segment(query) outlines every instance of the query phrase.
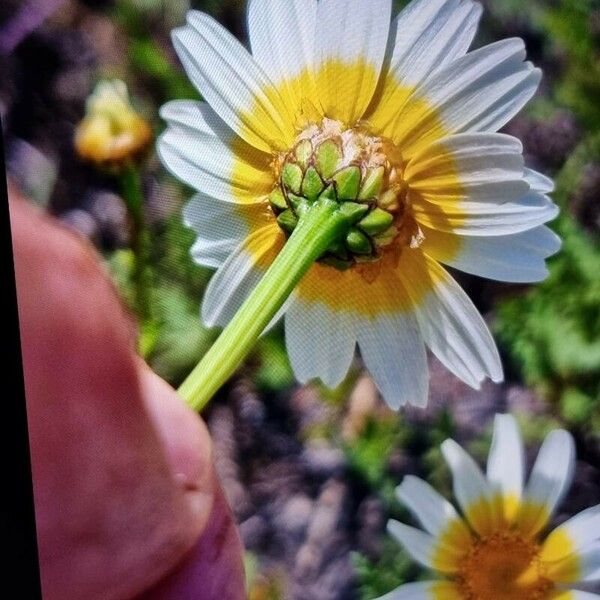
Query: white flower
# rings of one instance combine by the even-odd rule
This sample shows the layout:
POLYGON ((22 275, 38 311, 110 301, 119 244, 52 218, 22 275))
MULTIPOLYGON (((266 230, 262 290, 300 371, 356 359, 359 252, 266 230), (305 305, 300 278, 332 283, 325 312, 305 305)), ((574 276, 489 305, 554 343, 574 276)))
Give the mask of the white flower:
POLYGON ((346 375, 356 346, 386 401, 393 409, 405 404, 426 405, 428 393, 427 347, 466 384, 478 389, 485 378, 502 381, 502 368, 494 341, 473 304, 440 263, 491 279, 513 282, 536 282, 546 277, 545 259, 557 251, 561 242, 544 224, 558 214, 548 195, 554 183, 524 166, 520 141, 498 132, 536 92, 542 73, 525 60, 524 43, 519 39, 506 39, 468 53, 482 11, 479 4, 470 0, 414 0, 390 24, 392 0, 250 0, 248 15, 251 55, 231 34, 204 13, 190 11, 186 26, 176 30, 172 38, 185 70, 207 102, 173 101, 161 108, 169 127, 159 141, 159 153, 168 170, 199 191, 185 209, 185 222, 199 234, 191 253, 198 263, 218 269, 207 290, 202 309, 203 321, 210 326, 225 326, 265 272, 295 226, 300 201, 320 193, 333 193, 357 212, 357 225, 310 268, 278 315, 285 315, 286 344, 295 374, 302 383, 317 377, 334 388, 346 375))
POLYGON ((585 600, 599 599, 599 595, 571 589, 579 584, 600 580, 600 504, 581 512, 553 531, 543 541, 540 536, 570 486, 574 472, 575 452, 572 436, 564 430, 554 430, 545 438, 526 486, 524 446, 517 426, 511 415, 496 415, 493 438, 485 476, 470 456, 451 439, 442 443, 442 452, 453 475, 455 495, 462 512, 463 517, 427 483, 413 476, 407 476, 396 490, 398 496, 423 527, 423 531, 392 520, 387 527, 417 562, 444 575, 447 579, 407 584, 384 596, 385 600, 585 600))

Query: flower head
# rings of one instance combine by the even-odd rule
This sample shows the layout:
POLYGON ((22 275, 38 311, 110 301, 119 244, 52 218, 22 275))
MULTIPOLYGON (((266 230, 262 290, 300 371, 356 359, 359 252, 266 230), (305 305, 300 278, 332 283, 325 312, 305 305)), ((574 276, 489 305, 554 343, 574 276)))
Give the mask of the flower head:
POLYGON ((141 158, 149 147, 152 140, 152 131, 150 126, 131 106, 126 84, 119 80, 106 80, 98 83, 94 91, 87 101, 86 108, 86 116, 78 126, 76 131, 75 144, 78 154, 84 159, 105 167, 118 167, 141 158))
POLYGON ((406 584, 385 596, 386 600, 593 600, 600 596, 571 589, 575 585, 600 579, 600 505, 584 510, 553 531, 543 540, 540 536, 571 484, 574 470, 575 452, 571 435, 563 430, 552 431, 544 441, 528 481, 525 486, 525 454, 522 440, 514 419, 509 415, 496 415, 493 438, 485 476, 470 456, 453 440, 442 443, 442 452, 453 475, 455 495, 462 512, 462 516, 427 483, 408 475, 397 489, 397 495, 423 527, 423 531, 392 520, 387 527, 417 562, 446 576, 443 580, 406 584))
POLYGON ((425 405, 428 387, 426 346, 461 379, 477 389, 486 377, 500 382, 503 373, 495 344, 480 314, 441 263, 485 277, 512 282, 539 281, 546 276, 545 258, 559 250, 559 239, 543 224, 556 216, 558 210, 546 194, 554 189, 551 180, 524 167, 520 141, 496 132, 524 106, 537 89, 541 75, 525 58, 524 43, 511 38, 468 53, 482 11, 473 0, 414 0, 391 22, 391 0, 250 0, 248 14, 251 54, 217 22, 198 11, 188 13, 187 25, 174 31, 173 40, 185 70, 207 102, 173 101, 161 108, 169 127, 159 141, 159 154, 169 170, 199 191, 184 210, 185 222, 199 234, 191 253, 198 263, 219 269, 207 289, 201 314, 207 326, 226 326, 285 244, 306 209, 323 197, 335 200, 348 218, 348 229, 323 252, 297 286, 278 316, 285 314, 286 342, 294 372, 302 383, 317 377, 332 388, 340 383, 349 369, 356 345, 384 398, 394 409, 406 403, 425 405))

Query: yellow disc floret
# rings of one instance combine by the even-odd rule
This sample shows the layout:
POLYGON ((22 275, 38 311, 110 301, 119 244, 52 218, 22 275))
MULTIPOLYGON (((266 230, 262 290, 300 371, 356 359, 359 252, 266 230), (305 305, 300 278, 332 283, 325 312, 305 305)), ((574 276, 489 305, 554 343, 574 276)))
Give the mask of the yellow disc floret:
POLYGON ((457 579, 457 583, 464 600, 543 600, 549 597, 548 593, 554 588, 552 582, 545 577, 539 556, 540 548, 535 542, 511 531, 501 531, 474 541, 473 546, 461 562, 457 579))

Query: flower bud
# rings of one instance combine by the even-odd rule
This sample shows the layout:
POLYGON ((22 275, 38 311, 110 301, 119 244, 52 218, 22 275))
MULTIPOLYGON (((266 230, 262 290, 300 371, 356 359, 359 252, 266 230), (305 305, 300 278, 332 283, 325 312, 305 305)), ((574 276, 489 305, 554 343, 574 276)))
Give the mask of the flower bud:
POLYGON ((76 129, 75 146, 80 157, 103 167, 122 168, 129 163, 142 159, 151 144, 153 135, 150 125, 139 115, 134 110, 130 103, 128 92, 125 83, 119 80, 100 81, 86 103, 86 115, 76 129))
POLYGON ((362 127, 346 129, 338 122, 325 118, 320 125, 314 124, 301 133, 291 150, 282 153, 274 163, 278 176, 278 184, 269 196, 269 203, 286 235, 291 234, 303 213, 318 199, 326 199, 338 202, 340 211, 346 218, 349 228, 344 238, 332 245, 319 261, 341 269, 350 268, 354 263, 378 261, 385 249, 396 241, 403 242, 414 237, 411 226, 405 222, 406 189, 403 183, 400 158, 394 154, 388 155, 389 144, 380 138, 373 137, 362 127))

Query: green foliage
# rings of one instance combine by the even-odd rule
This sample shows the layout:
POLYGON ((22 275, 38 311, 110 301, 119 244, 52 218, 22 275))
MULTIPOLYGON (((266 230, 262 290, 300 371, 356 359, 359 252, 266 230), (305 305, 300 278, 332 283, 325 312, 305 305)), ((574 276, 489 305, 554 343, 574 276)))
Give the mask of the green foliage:
POLYGON ((186 295, 181 289, 168 285, 163 284, 157 286, 154 291, 156 318, 155 325, 157 332, 155 342, 148 357, 149 362, 153 369, 162 377, 176 386, 188 375, 215 340, 216 334, 202 326, 199 317, 199 298, 193 299, 186 295))
POLYGON ((153 285, 151 293, 153 311, 151 319, 158 331, 155 343, 147 357, 151 365, 156 372, 174 385, 178 385, 193 368, 215 340, 217 332, 205 329, 200 320, 200 305, 204 290, 212 272, 193 263, 189 251, 195 237, 193 233, 183 225, 179 211, 175 211, 162 226, 156 228, 153 234, 152 255, 150 263, 153 270, 153 285))
POLYGON ((185 22, 185 14, 188 4, 185 0, 119 0, 114 11, 115 18, 127 34, 129 68, 140 78, 145 79, 150 83, 149 88, 157 92, 156 100, 160 103, 171 99, 184 98, 198 99, 198 93, 188 79, 179 63, 175 61, 173 53, 167 50, 170 46, 169 38, 160 39, 153 30, 152 24, 156 24, 155 30, 162 33, 185 22))
POLYGON ((150 262, 162 280, 176 286, 182 287, 185 292, 197 302, 196 311, 197 311, 206 286, 212 275, 213 271, 207 268, 198 266, 191 258, 190 249, 196 237, 195 233, 182 223, 181 211, 178 207, 167 217, 166 221, 154 227, 152 235, 152 242, 150 262))
POLYGON ((268 391, 280 391, 293 385, 295 381, 294 375, 287 354, 283 333, 281 329, 277 328, 259 340, 254 354, 258 360, 258 365, 253 374, 253 380, 259 390, 268 391))
MULTIPOLYGON (((188 253, 194 236, 182 223, 178 211, 160 227, 155 228, 152 234, 152 255, 149 265, 149 295, 151 310, 147 318, 139 322, 139 350, 155 371, 176 387, 193 368, 208 349, 216 337, 215 330, 208 330, 201 324, 199 311, 202 295, 211 272, 194 264, 188 253)), ((114 251, 107 261, 108 267, 125 303, 133 310, 134 302, 134 278, 135 256, 130 249, 114 251)))
POLYGON ((600 305, 600 246, 598 240, 585 233, 568 213, 568 201, 573 190, 577 190, 585 164, 600 161, 600 137, 590 137, 573 154, 557 178, 556 202, 564 209, 555 226, 564 243, 560 253, 550 261, 550 275, 546 281, 530 290, 527 294, 500 302, 495 330, 529 385, 534 387, 550 400, 564 420, 581 426, 596 427, 600 425, 600 305))
POLYGON ((597 132, 600 121, 600 37, 593 29, 593 10, 597 14, 600 7, 596 0, 561 0, 553 4, 537 3, 537 21, 555 55, 563 63, 562 76, 553 87, 554 101, 571 109, 589 133, 567 162, 557 177, 557 190, 554 197, 563 211, 553 226, 563 240, 562 250, 550 263, 550 275, 546 281, 530 290, 527 294, 501 302, 498 308, 497 333, 526 382, 540 391, 563 420, 583 428, 598 428, 600 424, 600 276, 600 240, 583 229, 570 213, 570 201, 581 185, 586 166, 600 164, 600 136, 597 132))
POLYGON ((374 416, 369 418, 360 435, 350 443, 345 445, 345 452, 350 465, 356 475, 372 488, 382 492, 388 492, 385 496, 389 498, 389 491, 395 487, 396 482, 392 481, 387 473, 387 464, 391 451, 401 445, 406 434, 396 414, 385 418, 374 416))
MULTIPOLYGON (((410 426, 396 415, 372 415, 358 438, 345 446, 345 451, 354 474, 382 499, 391 518, 410 523, 411 516, 396 498, 395 489, 401 482, 390 474, 388 467, 390 455, 394 452, 401 452, 406 456, 411 456, 421 468, 421 475, 446 497, 451 497, 451 483, 448 469, 441 455, 440 444, 449 437, 455 437, 456 429, 450 411, 442 411, 434 422, 425 427, 410 426)), ((396 541, 389 534, 384 534, 380 556, 375 559, 356 553, 352 556, 359 583, 359 597, 366 600, 381 596, 403 583, 425 577, 428 573, 416 564, 396 541)))
POLYGON ((596 0, 561 0, 556 6, 546 7, 541 16, 541 21, 546 30, 548 39, 557 45, 565 63, 564 76, 556 88, 556 95, 559 102, 571 108, 587 126, 597 128, 600 121, 600 37, 596 31, 594 35, 592 24, 594 10, 598 13, 599 7, 596 0))
POLYGON ((319 382, 318 385, 320 395, 324 402, 325 402, 332 406, 337 407, 342 410, 347 406, 348 400, 361 374, 360 370, 354 366, 351 366, 349 371, 342 383, 336 389, 329 389, 319 382))
POLYGON ((387 593, 406 582, 413 581, 418 574, 419 570, 412 559, 402 550, 397 542, 388 535, 382 541, 382 550, 379 559, 371 559, 359 553, 352 553, 352 562, 360 583, 359 600, 371 600, 387 593))

